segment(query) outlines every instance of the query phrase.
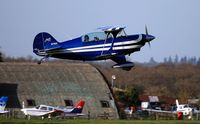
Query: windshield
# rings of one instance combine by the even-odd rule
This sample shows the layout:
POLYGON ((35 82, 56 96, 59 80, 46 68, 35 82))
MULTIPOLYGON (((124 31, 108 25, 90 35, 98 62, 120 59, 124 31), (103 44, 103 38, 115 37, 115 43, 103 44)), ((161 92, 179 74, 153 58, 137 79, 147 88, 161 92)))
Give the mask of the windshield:
POLYGON ((107 39, 106 38, 106 34, 103 32, 95 32, 93 33, 89 33, 85 35, 82 36, 82 41, 85 42, 98 41, 107 39))
POLYGON ((39 109, 40 106, 37 106, 34 108, 39 109))
POLYGON ((49 111, 53 111, 53 108, 51 107, 48 108, 49 111))
POLYGON ((39 108, 41 109, 39 110, 47 110, 47 107, 43 106, 39 108))

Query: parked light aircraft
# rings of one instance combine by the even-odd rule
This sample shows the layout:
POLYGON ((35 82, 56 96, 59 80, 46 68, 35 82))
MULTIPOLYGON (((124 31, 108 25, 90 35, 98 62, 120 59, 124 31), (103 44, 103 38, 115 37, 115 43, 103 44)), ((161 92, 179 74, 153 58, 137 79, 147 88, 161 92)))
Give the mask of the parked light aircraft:
POLYGON ((85 102, 81 100, 73 107, 75 108, 70 109, 64 108, 64 109, 59 107, 55 107, 46 105, 40 105, 33 108, 24 108, 20 110, 28 117, 29 120, 31 116, 41 116, 43 120, 45 116, 49 116, 47 117, 50 118, 52 117, 50 116, 55 114, 56 115, 61 114, 65 116, 81 116, 85 114, 82 114, 82 112, 85 102))
POLYGON ((178 100, 176 100, 176 110, 168 111, 153 109, 142 109, 150 112, 168 113, 177 114, 178 112, 182 112, 183 114, 183 115, 187 116, 191 116, 189 115, 191 114, 193 109, 191 107, 190 108, 188 104, 179 104, 178 100))
POLYGON ((134 65, 134 63, 126 60, 125 55, 129 55, 134 52, 139 51, 147 42, 150 46, 150 41, 151 41, 156 38, 155 37, 151 35, 149 35, 146 26, 145 28, 146 34, 140 34, 128 35, 124 32, 125 27, 106 27, 102 28, 98 28, 102 31, 98 32, 95 32, 86 34, 74 39, 62 42, 59 42, 53 37, 49 34, 45 32, 42 32, 36 35, 33 44, 33 51, 36 55, 43 56, 45 56, 37 63, 39 64, 45 59, 49 57, 64 59, 78 60, 87 61, 103 60, 110 59, 117 63, 118 64, 111 66, 114 68, 121 68, 126 70, 130 70, 134 65))
POLYGON ((176 112, 182 112, 184 116, 185 115, 189 115, 192 111, 192 108, 188 106, 190 105, 186 104, 179 104, 178 100, 176 100, 176 105, 177 107, 176 112))
POLYGON ((5 111, 6 104, 8 100, 8 97, 6 96, 2 96, 0 99, 0 114, 4 114, 9 112, 7 111, 5 111))

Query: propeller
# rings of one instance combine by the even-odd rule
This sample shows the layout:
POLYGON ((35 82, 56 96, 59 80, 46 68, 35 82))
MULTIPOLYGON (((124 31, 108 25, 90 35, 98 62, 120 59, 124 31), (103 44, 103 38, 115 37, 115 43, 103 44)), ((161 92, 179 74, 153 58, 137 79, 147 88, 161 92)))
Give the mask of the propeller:
POLYGON ((148 34, 148 30, 146 24, 145 26, 145 32, 147 36, 148 34))
POLYGON ((148 39, 148 30, 146 25, 145 24, 145 28, 146 38, 149 46, 151 49, 151 45, 149 40, 148 39))
POLYGON ((145 26, 146 39, 146 42, 148 42, 150 49, 151 47, 150 40, 151 42, 154 38, 155 40, 155 37, 151 35, 148 34, 148 30, 146 25, 145 26))

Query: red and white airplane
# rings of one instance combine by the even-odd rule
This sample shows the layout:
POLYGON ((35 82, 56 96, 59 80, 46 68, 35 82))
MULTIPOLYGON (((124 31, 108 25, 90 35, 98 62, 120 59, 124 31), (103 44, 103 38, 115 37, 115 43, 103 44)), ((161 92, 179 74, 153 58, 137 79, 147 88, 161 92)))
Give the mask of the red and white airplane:
POLYGON ((177 116, 180 111, 184 116, 188 116, 188 119, 191 119, 191 113, 193 113, 193 109, 191 107, 190 108, 188 104, 179 104, 178 100, 176 98, 176 109, 171 111, 160 110, 156 109, 150 109, 146 108, 142 109, 150 112, 167 113, 176 114, 177 114, 177 116))
POLYGON ((64 116, 62 115, 67 116, 73 117, 78 116, 82 116, 85 114, 82 114, 83 106, 84 108, 85 101, 81 100, 73 107, 75 108, 67 109, 69 108, 64 108, 56 107, 45 105, 40 105, 33 108, 24 108, 20 110, 28 117, 29 120, 31 116, 41 116, 42 118, 43 119, 48 116, 48 118, 51 118, 51 115, 59 115, 57 114, 64 116))

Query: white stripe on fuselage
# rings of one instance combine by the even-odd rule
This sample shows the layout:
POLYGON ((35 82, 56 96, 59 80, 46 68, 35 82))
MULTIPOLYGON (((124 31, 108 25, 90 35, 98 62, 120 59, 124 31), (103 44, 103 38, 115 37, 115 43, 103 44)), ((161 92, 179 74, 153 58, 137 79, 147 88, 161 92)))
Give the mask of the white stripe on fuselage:
MULTIPOLYGON (((72 53, 87 52, 103 51, 106 51, 110 49, 111 45, 111 43, 107 43, 107 44, 94 45, 90 46, 79 47, 66 49, 63 49, 59 51, 53 51, 47 54, 51 54, 66 53, 72 53)), ((113 48, 113 50, 119 50, 128 49, 139 48, 143 46, 141 45, 129 45, 132 44, 137 43, 142 40, 142 35, 139 35, 139 38, 135 40, 127 41, 120 42, 114 43, 113 48), (120 45, 125 45, 123 46, 118 46, 120 45), (127 45, 129 46, 126 46, 127 45)), ((46 53, 44 52, 39 52, 39 55, 43 55, 46 53)))
MULTIPOLYGON (((47 54, 52 54, 67 53, 74 53, 89 52, 93 52, 102 51, 106 51, 110 49, 110 47, 105 47, 107 48, 100 48, 86 49, 77 50, 63 51, 59 51, 55 52, 57 51, 53 52, 53 51, 50 53, 47 54)), ((113 47, 113 50, 121 50, 130 49, 139 48, 143 46, 141 45, 131 45, 129 46, 123 46, 113 47)))
MULTIPOLYGON (((106 51, 110 49, 108 46, 107 48, 103 48, 89 49, 75 50, 69 51, 74 53, 85 52, 89 52, 102 51, 106 51)), ((128 49, 139 48, 143 45, 133 45, 129 46, 125 46, 113 47, 113 50, 119 50, 128 49)))
MULTIPOLYGON (((89 52, 93 52, 102 51, 106 51, 110 49, 111 48, 107 47, 105 48, 98 48, 94 49, 96 48, 91 49, 87 49, 77 50, 61 51, 53 52, 53 51, 50 53, 47 54, 52 54, 67 53, 74 53, 89 52)), ((140 48, 143 46, 141 45, 131 45, 129 46, 123 46, 113 47, 113 50, 122 50, 129 49, 140 48)), ((41 53, 42 54, 39 53, 39 55, 45 55, 41 53)))
MULTIPOLYGON (((111 43, 106 43, 108 44, 102 44, 98 45, 86 46, 82 47, 70 48, 66 50, 73 50, 86 49, 93 48, 102 47, 106 47, 111 46, 111 43)), ((121 45, 127 45, 137 43, 142 40, 142 35, 139 35, 138 39, 129 41, 118 42, 114 43, 114 46, 121 45)))

